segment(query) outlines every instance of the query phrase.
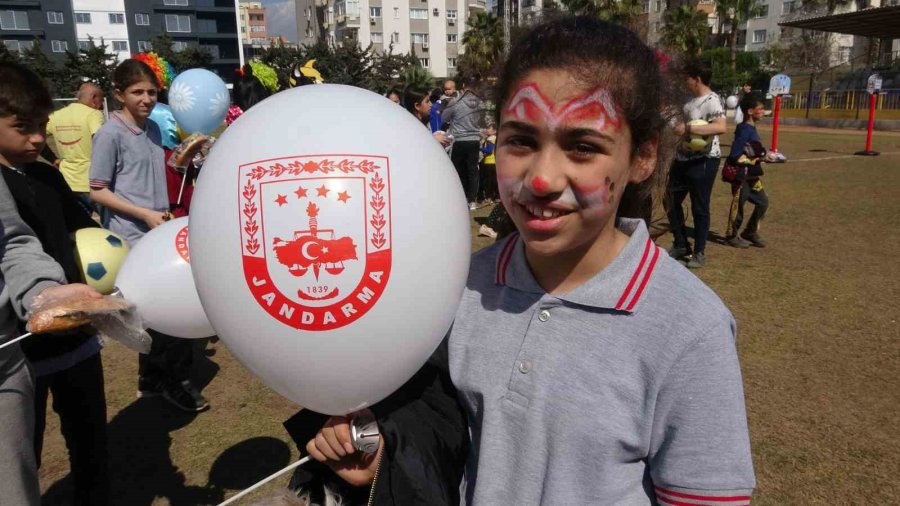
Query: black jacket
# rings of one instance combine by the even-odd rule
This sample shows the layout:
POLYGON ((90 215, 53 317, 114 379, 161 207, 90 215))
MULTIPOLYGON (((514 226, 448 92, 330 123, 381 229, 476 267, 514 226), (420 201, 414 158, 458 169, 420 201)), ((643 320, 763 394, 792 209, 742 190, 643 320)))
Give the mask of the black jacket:
MULTIPOLYGON (((386 399, 372 406, 385 442, 385 449, 375 487, 374 504, 411 506, 418 505, 457 506, 459 502, 459 487, 464 470, 469 444, 466 416, 456 397, 456 392, 449 375, 447 342, 446 338, 425 365, 405 384, 386 399)), ((291 487, 304 486, 315 492, 309 484, 319 481, 328 483, 340 491, 348 505, 366 504, 370 491, 369 487, 350 488, 326 466, 317 462, 311 462, 297 470, 292 480, 291 487)), ((324 424, 328 416, 303 410, 283 424, 303 454, 306 444, 324 424)))
MULTIPOLYGON (((12 195, 21 218, 34 232, 45 252, 61 265, 69 282, 82 282, 80 271, 75 260, 73 233, 79 229, 99 226, 86 212, 57 169, 40 162, 27 164, 19 171, 0 165, 0 169, 12 195)), ((22 341, 22 348, 26 356, 33 362, 65 354, 79 347, 92 336, 83 333, 64 337, 46 336, 37 336, 22 341)), ((20 328, 24 333, 24 322, 21 322, 20 328)))

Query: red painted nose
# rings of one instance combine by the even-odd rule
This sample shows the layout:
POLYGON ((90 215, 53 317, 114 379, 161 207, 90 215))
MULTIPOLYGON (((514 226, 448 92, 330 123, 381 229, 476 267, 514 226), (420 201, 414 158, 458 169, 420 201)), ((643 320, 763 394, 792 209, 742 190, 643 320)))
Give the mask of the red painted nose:
POLYGON ((546 193, 549 188, 549 184, 543 177, 537 176, 532 180, 531 185, 533 190, 537 193, 546 193))

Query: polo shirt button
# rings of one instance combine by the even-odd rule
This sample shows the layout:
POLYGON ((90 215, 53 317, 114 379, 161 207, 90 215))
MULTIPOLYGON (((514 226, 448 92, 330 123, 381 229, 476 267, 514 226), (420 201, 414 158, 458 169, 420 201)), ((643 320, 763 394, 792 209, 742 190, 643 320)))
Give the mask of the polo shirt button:
POLYGON ((541 310, 538 316, 538 319, 542 322, 547 322, 550 318, 550 313, 549 311, 545 309, 546 310, 541 310))
POLYGON ((520 372, 524 374, 528 374, 531 370, 532 366, 531 362, 527 360, 524 360, 520 362, 518 367, 520 372))

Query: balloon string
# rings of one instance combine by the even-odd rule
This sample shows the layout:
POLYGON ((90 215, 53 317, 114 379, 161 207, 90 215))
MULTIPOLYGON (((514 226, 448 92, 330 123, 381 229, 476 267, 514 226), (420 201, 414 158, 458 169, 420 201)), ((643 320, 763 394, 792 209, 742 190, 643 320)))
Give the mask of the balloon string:
POLYGON ((1 345, 0 344, 0 349, 2 349, 13 344, 26 338, 32 335, 33 334, 29 332, 12 340, 6 342, 1 345))
POLYGON ((181 204, 186 181, 188 176, 189 166, 185 168, 185 170, 180 188, 179 193, 176 204, 176 206, 180 206, 181 204))
POLYGON ((252 492, 268 482, 292 469, 304 464, 310 460, 309 455, 291 464, 271 475, 258 482, 249 488, 233 496, 227 500, 219 504, 218 506, 225 506, 234 502, 252 492))

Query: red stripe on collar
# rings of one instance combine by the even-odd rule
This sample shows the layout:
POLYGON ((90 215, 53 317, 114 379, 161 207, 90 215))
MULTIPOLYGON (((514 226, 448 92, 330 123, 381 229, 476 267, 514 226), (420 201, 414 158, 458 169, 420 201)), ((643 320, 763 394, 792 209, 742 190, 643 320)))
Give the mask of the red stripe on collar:
POLYGON ((639 299, 655 267, 659 254, 659 248, 648 238, 640 261, 629 282, 615 306, 617 310, 631 311, 634 307, 639 299), (644 270, 644 265, 648 263, 649 258, 649 266, 644 270), (633 291, 637 284, 637 290, 633 291), (630 303, 626 304, 630 297, 630 303))
POLYGON ((501 251, 497 258, 497 262, 495 270, 495 283, 499 285, 506 285, 506 276, 514 248, 518 238, 518 234, 512 234, 507 240, 501 249, 501 251))

